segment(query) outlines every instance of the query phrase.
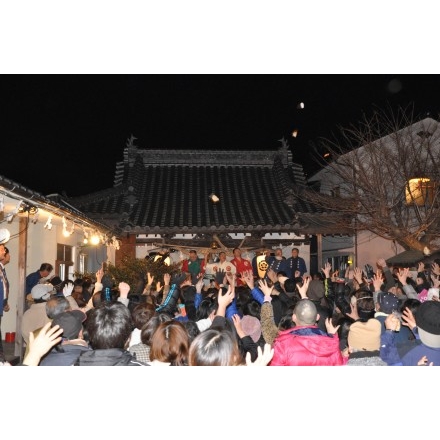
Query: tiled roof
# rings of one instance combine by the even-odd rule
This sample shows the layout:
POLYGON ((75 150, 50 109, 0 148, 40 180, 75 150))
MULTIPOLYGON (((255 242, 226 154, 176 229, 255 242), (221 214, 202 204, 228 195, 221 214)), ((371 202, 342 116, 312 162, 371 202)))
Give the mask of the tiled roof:
MULTIPOLYGON (((190 152, 179 150, 142 150, 132 146, 125 149, 124 161, 117 164, 114 187, 103 191, 71 199, 70 203, 91 217, 119 226, 121 230, 142 233, 195 233, 227 231, 231 232, 260 231, 293 231, 297 222, 295 218, 295 203, 304 203, 293 198, 292 185, 306 185, 301 165, 292 163, 289 151, 284 147, 274 151, 219 151, 199 150, 190 152), (215 204, 208 197, 213 193, 219 197, 220 202, 215 204)), ((310 207, 302 206, 308 213, 310 207)))

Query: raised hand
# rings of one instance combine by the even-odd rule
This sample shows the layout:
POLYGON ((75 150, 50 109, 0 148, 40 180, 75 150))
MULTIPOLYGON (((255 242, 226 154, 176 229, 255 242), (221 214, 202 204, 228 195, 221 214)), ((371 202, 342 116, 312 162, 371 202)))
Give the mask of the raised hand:
POLYGON ((97 283, 101 283, 102 282, 102 278, 104 275, 104 270, 102 266, 101 266, 95 274, 97 283))
POLYGON ((271 286, 269 287, 266 280, 264 279, 260 280, 259 279, 258 284, 260 289, 263 293, 265 297, 266 295, 268 298, 271 294, 273 290, 273 286, 271 286))
POLYGON ((251 360, 251 353, 249 352, 246 353, 246 365, 249 366, 267 366, 270 362, 272 359, 274 354, 274 350, 270 345, 270 344, 265 343, 263 351, 259 345, 257 348, 258 355, 257 358, 253 363, 251 360))
POLYGON ((235 293, 236 279, 236 275, 232 273, 226 273, 225 277, 233 293, 235 293))
POLYGON ((386 262, 384 258, 379 258, 377 261, 377 266, 381 267, 382 268, 388 267, 387 266, 386 262))
POLYGON ((402 325, 409 327, 412 330, 417 326, 415 318, 413 314, 409 308, 405 307, 402 313, 402 325))
POLYGON ((373 277, 373 281, 374 291, 376 292, 380 291, 383 281, 382 275, 379 270, 373 277))
POLYGON ((407 285, 407 279, 409 275, 409 268, 399 268, 398 272, 397 273, 397 277, 399 281, 403 286, 407 285))
POLYGON ((250 271, 244 271, 242 274, 242 281, 244 281, 250 289, 253 289, 254 287, 254 279, 252 271, 248 270, 250 271))
POLYGON ((353 275, 355 279, 358 283, 359 285, 363 283, 363 272, 361 268, 357 267, 355 267, 353 273, 353 275))
POLYGON ((321 269, 324 274, 326 278, 330 278, 330 276, 331 268, 332 268, 330 263, 328 262, 326 262, 323 269, 322 267, 321 269))
POLYGON ((430 277, 432 281, 434 289, 435 288, 439 288, 440 286, 440 279, 439 281, 438 276, 432 273, 431 272, 431 276, 430 277))
POLYGON ((216 271, 215 280, 218 285, 222 284, 226 284, 225 277, 226 274, 225 271, 221 270, 218 270, 216 271))
POLYGON ((199 278, 195 286, 196 287, 196 291, 197 293, 201 293, 204 285, 203 277, 202 277, 200 278, 199 278))
POLYGON ((164 284, 165 286, 169 286, 170 285, 171 275, 167 273, 166 272, 163 276, 164 280, 164 284))
POLYGON ((301 296, 302 299, 307 298, 307 290, 308 290, 311 279, 311 277, 304 277, 304 280, 302 285, 300 287, 297 283, 297 287, 299 292, 301 296))
POLYGON ((68 282, 64 287, 63 290, 63 294, 66 298, 67 297, 71 295, 74 288, 74 284, 72 282, 68 282))
POLYGON ((330 317, 325 320, 325 324, 327 332, 327 333, 332 335, 336 334, 340 326, 334 326, 332 322, 332 318, 330 317))
POLYGON ((153 284, 154 276, 152 276, 150 272, 147 272, 147 283, 148 285, 152 285, 153 284))
POLYGON ((51 327, 52 322, 47 322, 35 337, 33 332, 30 332, 29 337, 29 351, 23 361, 23 365, 34 366, 38 366, 41 359, 51 348, 59 343, 62 339, 60 335, 63 333, 63 329, 58 325, 51 327))
POLYGON ((118 286, 119 287, 120 297, 123 298, 127 298, 130 290, 130 286, 126 283, 124 282, 120 282, 118 286))
POLYGON ((432 262, 431 269, 432 273, 433 273, 438 276, 440 276, 440 268, 439 264, 438 264, 434 262, 433 264, 432 262))
POLYGON ((276 272, 272 269, 269 269, 266 274, 269 279, 274 283, 277 282, 277 276, 276 272))

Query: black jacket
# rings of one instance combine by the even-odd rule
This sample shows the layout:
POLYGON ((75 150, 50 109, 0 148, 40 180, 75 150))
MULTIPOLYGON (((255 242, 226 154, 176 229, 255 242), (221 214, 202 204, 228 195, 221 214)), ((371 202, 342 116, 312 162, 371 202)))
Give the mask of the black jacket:
POLYGON ((77 366, 148 366, 141 362, 137 361, 135 357, 128 351, 121 349, 114 348, 112 349, 100 349, 83 352, 75 364, 77 366))

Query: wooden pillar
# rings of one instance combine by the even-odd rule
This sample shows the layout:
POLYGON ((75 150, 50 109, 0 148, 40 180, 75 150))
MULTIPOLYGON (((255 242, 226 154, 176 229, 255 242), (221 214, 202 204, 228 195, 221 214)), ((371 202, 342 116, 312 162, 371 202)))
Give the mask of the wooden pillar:
POLYGON ((322 245, 322 234, 317 234, 317 256, 318 270, 320 270, 320 268, 324 267, 323 264, 322 245))
POLYGON ((19 234, 18 253, 18 285, 16 290, 17 294, 17 305, 16 328, 16 333, 14 353, 15 356, 20 356, 20 361, 22 361, 23 349, 23 341, 21 331, 22 318, 25 310, 25 292, 26 270, 27 260, 28 226, 26 217, 19 217, 19 231, 25 231, 19 234))
POLYGON ((128 234, 121 239, 120 249, 115 251, 115 265, 119 264, 124 256, 128 256, 134 258, 135 258, 136 254, 136 234, 128 234))

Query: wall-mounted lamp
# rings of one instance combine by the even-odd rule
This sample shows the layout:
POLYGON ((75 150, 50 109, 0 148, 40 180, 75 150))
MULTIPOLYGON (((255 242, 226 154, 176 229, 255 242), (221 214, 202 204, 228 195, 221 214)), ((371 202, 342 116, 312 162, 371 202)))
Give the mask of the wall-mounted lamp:
POLYGON ((90 242, 93 245, 98 245, 100 241, 100 239, 99 235, 95 232, 91 237, 90 242))
POLYGON ((35 206, 26 204, 22 202, 20 202, 20 204, 18 206, 18 213, 22 213, 29 212, 30 215, 34 215, 38 212, 38 208, 35 206))

